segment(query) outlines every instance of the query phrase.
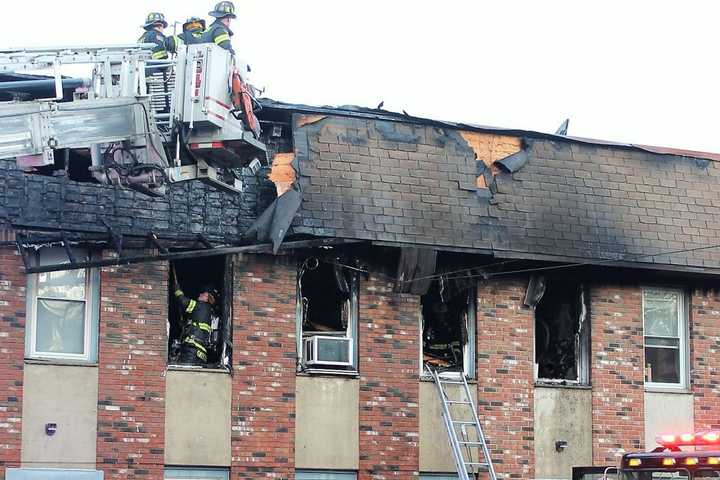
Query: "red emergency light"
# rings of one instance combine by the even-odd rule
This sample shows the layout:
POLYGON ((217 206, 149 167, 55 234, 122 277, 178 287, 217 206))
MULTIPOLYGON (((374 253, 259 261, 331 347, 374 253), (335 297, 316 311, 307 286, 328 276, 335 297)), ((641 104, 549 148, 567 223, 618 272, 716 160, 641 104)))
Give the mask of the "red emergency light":
POLYGON ((695 446, 720 445, 720 431, 702 431, 704 432, 676 434, 665 434, 661 435, 656 438, 657 443, 663 447, 670 448, 685 446, 695 446))

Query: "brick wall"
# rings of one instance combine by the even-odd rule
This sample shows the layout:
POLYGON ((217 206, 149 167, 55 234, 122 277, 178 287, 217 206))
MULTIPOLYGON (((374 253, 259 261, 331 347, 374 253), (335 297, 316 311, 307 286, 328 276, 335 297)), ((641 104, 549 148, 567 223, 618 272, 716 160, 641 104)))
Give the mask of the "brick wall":
POLYGON ((419 422, 418 413, 419 391, 419 296, 392 293, 393 284, 372 275, 368 280, 361 278, 359 301, 359 366, 360 374, 359 451, 359 480, 409 479, 416 478, 419 468, 419 422))
POLYGON ((295 368, 296 364, 295 341, 296 266, 293 260, 268 256, 247 256, 235 261, 235 294, 233 302, 233 319, 234 369, 232 393, 232 480, 265 478, 294 479, 295 387, 295 368))
POLYGON ((694 396, 694 421, 696 430, 720 428, 720 419, 718 415, 720 408, 720 368, 717 362, 717 357, 720 350, 720 325, 718 321, 720 314, 720 291, 714 290, 696 290, 691 293, 690 318, 691 379, 694 396))
POLYGON ((626 452, 644 449, 644 397, 642 291, 638 286, 598 285, 591 288, 591 370, 592 388, 593 462, 597 465, 615 465, 619 456, 626 452))
POLYGON ((99 383, 97 456, 98 468, 104 470, 106 479, 138 479, 149 480, 162 479, 164 462, 165 369, 167 356, 167 337, 166 333, 168 288, 167 263, 156 262, 122 267, 103 268, 101 272, 101 297, 99 351, 99 383))
POLYGON ((502 279, 480 284, 478 288, 477 340, 478 411, 487 439, 498 478, 528 479, 534 476, 534 394, 533 375, 534 347, 533 343, 534 321, 533 312, 522 304, 527 284, 527 279, 502 279))
POLYGON ((18 467, 20 462, 23 371, 24 345, 25 335, 24 331, 26 303, 26 277, 22 269, 22 260, 13 248, 1 248, 0 253, 0 393, 0 444, 0 478, 4 478, 5 467, 18 467))

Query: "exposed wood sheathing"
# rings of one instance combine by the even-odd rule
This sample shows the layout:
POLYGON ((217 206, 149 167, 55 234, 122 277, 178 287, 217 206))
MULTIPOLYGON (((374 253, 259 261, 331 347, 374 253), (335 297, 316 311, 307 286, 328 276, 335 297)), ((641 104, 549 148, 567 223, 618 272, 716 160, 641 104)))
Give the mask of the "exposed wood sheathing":
POLYGON ((302 127, 316 123, 323 120, 328 117, 325 115, 299 115, 297 121, 297 127, 302 127))
POLYGON ((293 166, 294 154, 292 153, 277 153, 273 160, 271 173, 268 178, 275 184, 278 197, 280 196, 291 188, 296 179, 296 172, 293 166))
MULTIPOLYGON (((499 170, 493 163, 515 153, 519 152, 522 149, 521 138, 510 136, 476 132, 462 131, 460 133, 463 138, 474 151, 478 161, 482 161, 492 171, 493 175, 497 174, 499 170)), ((489 187, 483 175, 477 176, 477 187, 485 189, 489 187)))

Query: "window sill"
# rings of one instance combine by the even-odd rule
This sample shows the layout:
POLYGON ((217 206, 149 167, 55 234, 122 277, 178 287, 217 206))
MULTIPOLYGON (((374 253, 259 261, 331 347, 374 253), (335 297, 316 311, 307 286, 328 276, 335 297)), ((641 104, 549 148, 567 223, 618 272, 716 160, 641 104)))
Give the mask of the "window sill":
MULTIPOLYGON (((432 376, 425 374, 418 376, 418 380, 421 382, 433 382, 434 384, 434 380, 432 376)), ((470 385, 477 385, 478 383, 477 379, 473 378, 467 378, 466 376, 466 382, 470 385)), ((457 378, 441 377, 441 379, 450 380, 459 380, 459 377, 457 378)))
POLYGON ((97 368, 99 366, 97 362, 84 361, 76 360, 52 359, 40 358, 24 358, 24 364, 46 365, 63 366, 91 367, 97 368))
POLYGON ((685 395, 694 393, 688 388, 683 386, 674 387, 662 386, 654 386, 646 384, 644 390, 649 393, 658 393, 681 394, 685 394, 685 395))
POLYGON ((593 385, 585 384, 573 384, 549 382, 537 381, 533 384, 537 388, 551 388, 578 390, 591 390, 593 385))
POLYGON ((317 369, 304 369, 297 372, 297 376, 319 376, 340 377, 359 378, 359 371, 343 370, 317 369))
POLYGON ((230 374, 230 370, 225 368, 206 368, 201 366, 183 365, 171 365, 173 364, 167 366, 167 371, 175 371, 196 372, 209 373, 226 374, 230 374))

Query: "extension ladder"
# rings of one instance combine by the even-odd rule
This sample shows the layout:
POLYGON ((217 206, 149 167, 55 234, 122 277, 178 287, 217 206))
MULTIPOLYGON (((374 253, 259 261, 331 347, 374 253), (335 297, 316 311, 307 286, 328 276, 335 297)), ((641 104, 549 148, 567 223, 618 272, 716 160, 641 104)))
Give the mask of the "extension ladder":
POLYGON ((460 480, 470 480, 476 478, 476 474, 484 471, 488 472, 489 480, 497 480, 489 451, 473 399, 464 374, 460 373, 455 377, 446 377, 438 373, 436 369, 426 366, 437 386, 442 404, 442 413, 458 474, 460 480), (460 398, 452 398, 446 388, 449 385, 463 386, 459 390, 460 398))

